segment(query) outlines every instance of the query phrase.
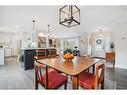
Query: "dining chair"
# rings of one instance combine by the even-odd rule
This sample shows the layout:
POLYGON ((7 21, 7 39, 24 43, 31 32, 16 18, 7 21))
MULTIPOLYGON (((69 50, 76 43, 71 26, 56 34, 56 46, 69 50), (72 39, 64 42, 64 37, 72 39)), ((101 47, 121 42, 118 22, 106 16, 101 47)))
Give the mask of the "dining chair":
MULTIPOLYGON (((37 61, 38 60, 47 58, 46 54, 46 50, 45 50, 37 49, 39 50, 35 50, 35 54, 34 59, 36 63, 37 61)), ((42 63, 41 68, 43 67, 44 70, 46 66, 43 64, 42 63)))
MULTIPOLYGON (((87 58, 91 58, 91 55, 89 55, 86 53, 82 54, 79 56, 87 58)), ((89 72, 90 70, 90 68, 89 68, 86 70, 85 71, 89 72)), ((94 66, 91 67, 94 69, 94 66)), ((94 71, 93 70, 93 72, 94 72, 94 71)))
POLYGON ((48 58, 52 58, 59 57, 58 53, 57 55, 57 50, 53 49, 49 50, 48 54, 49 52, 48 57, 48 58))
POLYGON ((46 49, 42 50, 43 49, 37 49, 39 50, 35 50, 35 55, 36 59, 39 59, 37 60, 42 59, 48 58, 47 57, 47 53, 46 49))
POLYGON ((34 69, 35 67, 35 89, 38 89, 38 84, 42 84, 40 85, 46 89, 57 89, 62 86, 64 85, 64 89, 67 89, 67 83, 68 77, 57 72, 56 70, 50 69, 46 66, 45 69, 43 68, 42 64, 35 62, 34 69))
POLYGON ((101 64, 97 64, 95 65, 96 71, 96 73, 94 74, 89 72, 85 72, 85 71, 81 73, 80 72, 79 79, 79 84, 82 88, 87 89, 98 89, 100 83, 101 85, 101 89, 104 89, 104 74, 105 68, 104 70, 105 66, 103 61, 101 61, 101 64))
MULTIPOLYGON (((49 58, 54 58, 59 57, 55 52, 53 55, 51 54, 48 55, 46 50, 36 50, 35 53, 36 51, 36 56, 34 56, 35 61, 37 62, 37 60, 39 60, 49 58)), ((42 64, 41 67, 43 67, 45 70, 46 65, 42 64)), ((55 70, 55 69, 49 67, 50 69, 55 70)), ((60 71, 56 70, 57 72, 62 73, 60 71)), ((54 52, 53 49, 52 51, 54 52)))

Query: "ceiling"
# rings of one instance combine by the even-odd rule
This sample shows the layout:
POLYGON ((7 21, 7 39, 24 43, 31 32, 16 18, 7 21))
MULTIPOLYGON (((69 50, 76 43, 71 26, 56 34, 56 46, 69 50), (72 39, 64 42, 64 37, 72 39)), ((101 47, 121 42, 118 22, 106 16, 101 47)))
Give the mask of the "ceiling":
POLYGON ((78 36, 86 32, 96 32, 100 30, 100 28, 104 31, 111 31, 112 26, 116 25, 115 24, 127 21, 127 6, 77 6, 80 8, 81 14, 81 25, 70 28, 66 28, 66 27, 59 24, 59 8, 63 7, 61 6, 0 6, 0 31, 3 32, 31 32, 32 30, 32 20, 35 19, 35 27, 36 31, 47 33, 48 27, 48 23, 50 26, 50 33, 58 37, 63 37, 78 36))

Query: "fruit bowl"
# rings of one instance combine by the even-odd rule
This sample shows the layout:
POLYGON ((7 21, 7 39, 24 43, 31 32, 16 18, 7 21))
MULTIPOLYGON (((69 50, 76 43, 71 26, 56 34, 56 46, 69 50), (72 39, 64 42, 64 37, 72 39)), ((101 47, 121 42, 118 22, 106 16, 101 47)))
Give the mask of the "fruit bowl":
POLYGON ((67 61, 72 61, 72 60, 74 57, 74 55, 69 53, 66 54, 62 57, 67 61))

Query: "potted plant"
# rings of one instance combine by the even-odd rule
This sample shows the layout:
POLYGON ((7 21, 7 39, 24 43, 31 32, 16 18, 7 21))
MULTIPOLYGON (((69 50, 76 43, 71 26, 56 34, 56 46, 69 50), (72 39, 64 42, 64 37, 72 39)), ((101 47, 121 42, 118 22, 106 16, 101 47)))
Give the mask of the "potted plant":
POLYGON ((68 49, 64 50, 64 54, 70 53, 71 55, 73 52, 74 51, 70 48, 66 48, 68 49))
POLYGON ((71 48, 67 48, 66 51, 66 52, 71 54, 72 53, 72 49, 71 48))

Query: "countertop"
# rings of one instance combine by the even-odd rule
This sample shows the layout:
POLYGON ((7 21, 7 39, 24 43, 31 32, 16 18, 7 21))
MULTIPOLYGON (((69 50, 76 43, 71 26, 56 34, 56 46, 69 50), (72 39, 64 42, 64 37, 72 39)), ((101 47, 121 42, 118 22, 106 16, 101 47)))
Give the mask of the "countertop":
POLYGON ((55 48, 21 48, 21 50, 31 50, 42 49, 57 49, 55 48))

